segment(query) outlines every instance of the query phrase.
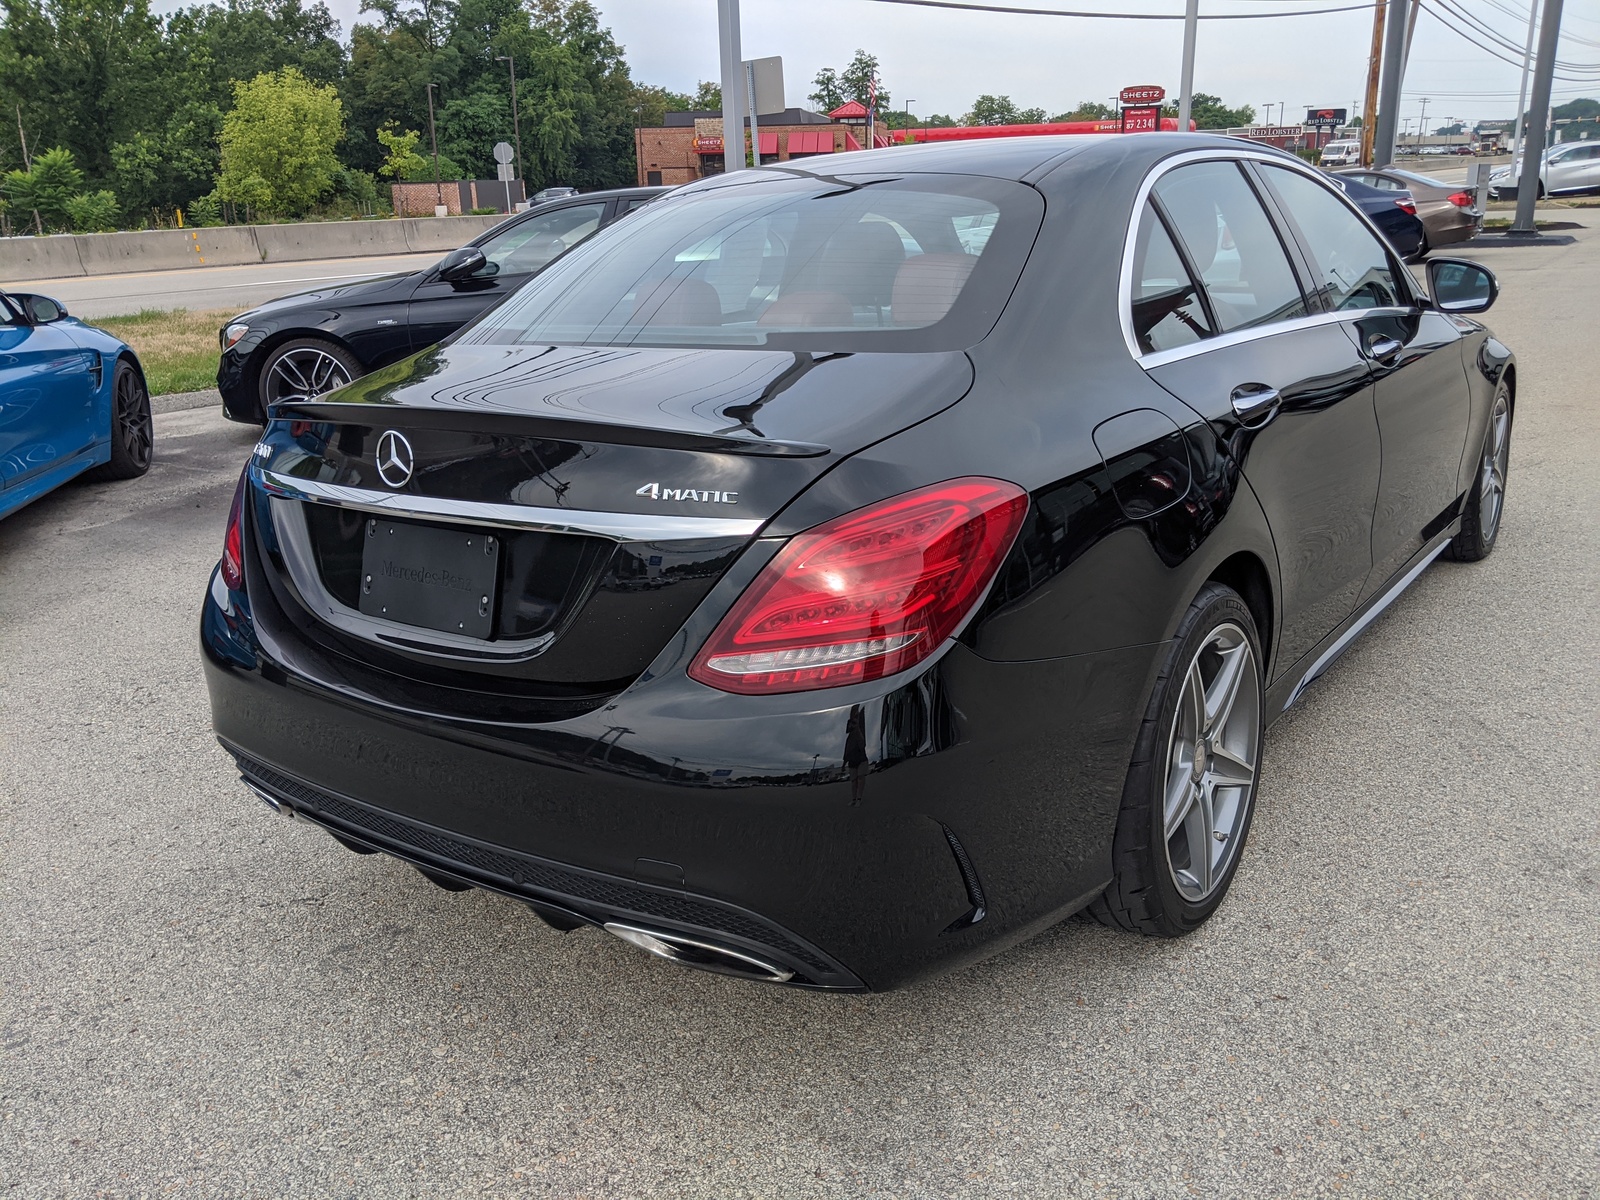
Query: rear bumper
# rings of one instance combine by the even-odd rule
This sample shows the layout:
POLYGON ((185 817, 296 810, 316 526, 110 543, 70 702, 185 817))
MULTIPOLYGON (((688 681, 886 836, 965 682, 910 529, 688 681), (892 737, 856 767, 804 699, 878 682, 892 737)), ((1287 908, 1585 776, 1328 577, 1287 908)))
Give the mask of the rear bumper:
POLYGON ((917 678, 791 697, 725 697, 673 673, 644 679, 596 711, 558 722, 491 726, 384 708, 295 674, 269 658, 252 634, 247 598, 213 579, 202 620, 203 655, 216 732, 254 787, 341 835, 458 880, 519 897, 560 924, 617 922, 699 938, 793 970, 795 984, 823 988, 889 989, 993 953, 1083 906, 1110 877, 1110 845, 1134 731, 1126 714, 1141 710, 1161 646, 1026 663, 992 664, 958 645, 917 678))

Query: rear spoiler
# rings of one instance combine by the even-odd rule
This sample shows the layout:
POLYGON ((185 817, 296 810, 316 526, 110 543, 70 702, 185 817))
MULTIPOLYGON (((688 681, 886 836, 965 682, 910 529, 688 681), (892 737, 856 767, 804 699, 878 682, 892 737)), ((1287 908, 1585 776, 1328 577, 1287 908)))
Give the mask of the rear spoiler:
POLYGON ((543 415, 313 400, 283 400, 269 407, 269 417, 366 426, 435 429, 607 444, 630 445, 711 453, 794 458, 820 457, 832 453, 830 448, 820 444, 777 440, 739 434, 740 424, 731 425, 726 431, 704 432, 636 427, 605 422, 574 420, 543 415))

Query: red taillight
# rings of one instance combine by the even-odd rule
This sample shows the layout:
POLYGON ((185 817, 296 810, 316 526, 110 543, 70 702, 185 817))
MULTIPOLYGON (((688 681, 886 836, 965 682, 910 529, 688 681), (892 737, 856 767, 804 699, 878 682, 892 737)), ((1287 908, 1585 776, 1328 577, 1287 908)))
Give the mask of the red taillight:
POLYGON ((220 563, 220 570, 225 585, 231 590, 240 590, 243 585, 243 547, 242 516, 248 471, 247 467, 245 472, 241 474, 230 509, 225 534, 223 551, 220 563))
POLYGON ((1409 215, 1415 215, 1417 210, 1413 201, 1409 199, 1400 199, 1395 201, 1396 206, 1409 215))
POLYGON ((768 694, 827 688, 876 679, 908 669, 932 655, 970 613, 987 588, 1016 537, 1027 508, 1027 493, 1015 484, 987 478, 962 478, 909 492, 831 520, 793 538, 756 577, 697 654, 687 673, 697 681, 726 692, 768 694))
POLYGON ((1451 194, 1447 199, 1451 204, 1461 208, 1470 208, 1473 203, 1473 197, 1468 193, 1463 191, 1451 194))

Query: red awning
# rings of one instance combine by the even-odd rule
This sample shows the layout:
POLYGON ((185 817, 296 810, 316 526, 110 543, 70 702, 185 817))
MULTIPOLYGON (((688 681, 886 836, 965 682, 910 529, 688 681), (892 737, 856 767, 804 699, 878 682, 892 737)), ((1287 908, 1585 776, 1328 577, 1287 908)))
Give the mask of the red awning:
POLYGON ((844 148, 847 152, 862 149, 861 145, 855 138, 852 133, 847 130, 845 133, 845 144, 844 148))
POLYGON ((800 130, 789 133, 788 146, 788 154, 831 153, 834 149, 832 128, 825 130, 806 131, 800 130))
POLYGON ((763 132, 759 134, 760 146, 759 153, 764 156, 769 155, 775 156, 779 153, 778 144, 778 135, 774 132, 763 132))

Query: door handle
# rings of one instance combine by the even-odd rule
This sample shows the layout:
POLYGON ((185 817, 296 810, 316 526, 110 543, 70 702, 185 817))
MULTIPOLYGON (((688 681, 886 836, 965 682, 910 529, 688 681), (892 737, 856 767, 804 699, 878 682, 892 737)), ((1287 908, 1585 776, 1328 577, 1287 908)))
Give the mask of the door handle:
POLYGON ((1372 334, 1367 341, 1367 350, 1372 359, 1382 361, 1391 359, 1404 349, 1404 344, 1397 339, 1381 334, 1372 334))
POLYGON ((1263 383, 1247 383, 1234 387, 1230 399, 1234 413, 1245 423, 1256 422, 1263 425, 1276 411, 1281 399, 1279 390, 1263 383))

